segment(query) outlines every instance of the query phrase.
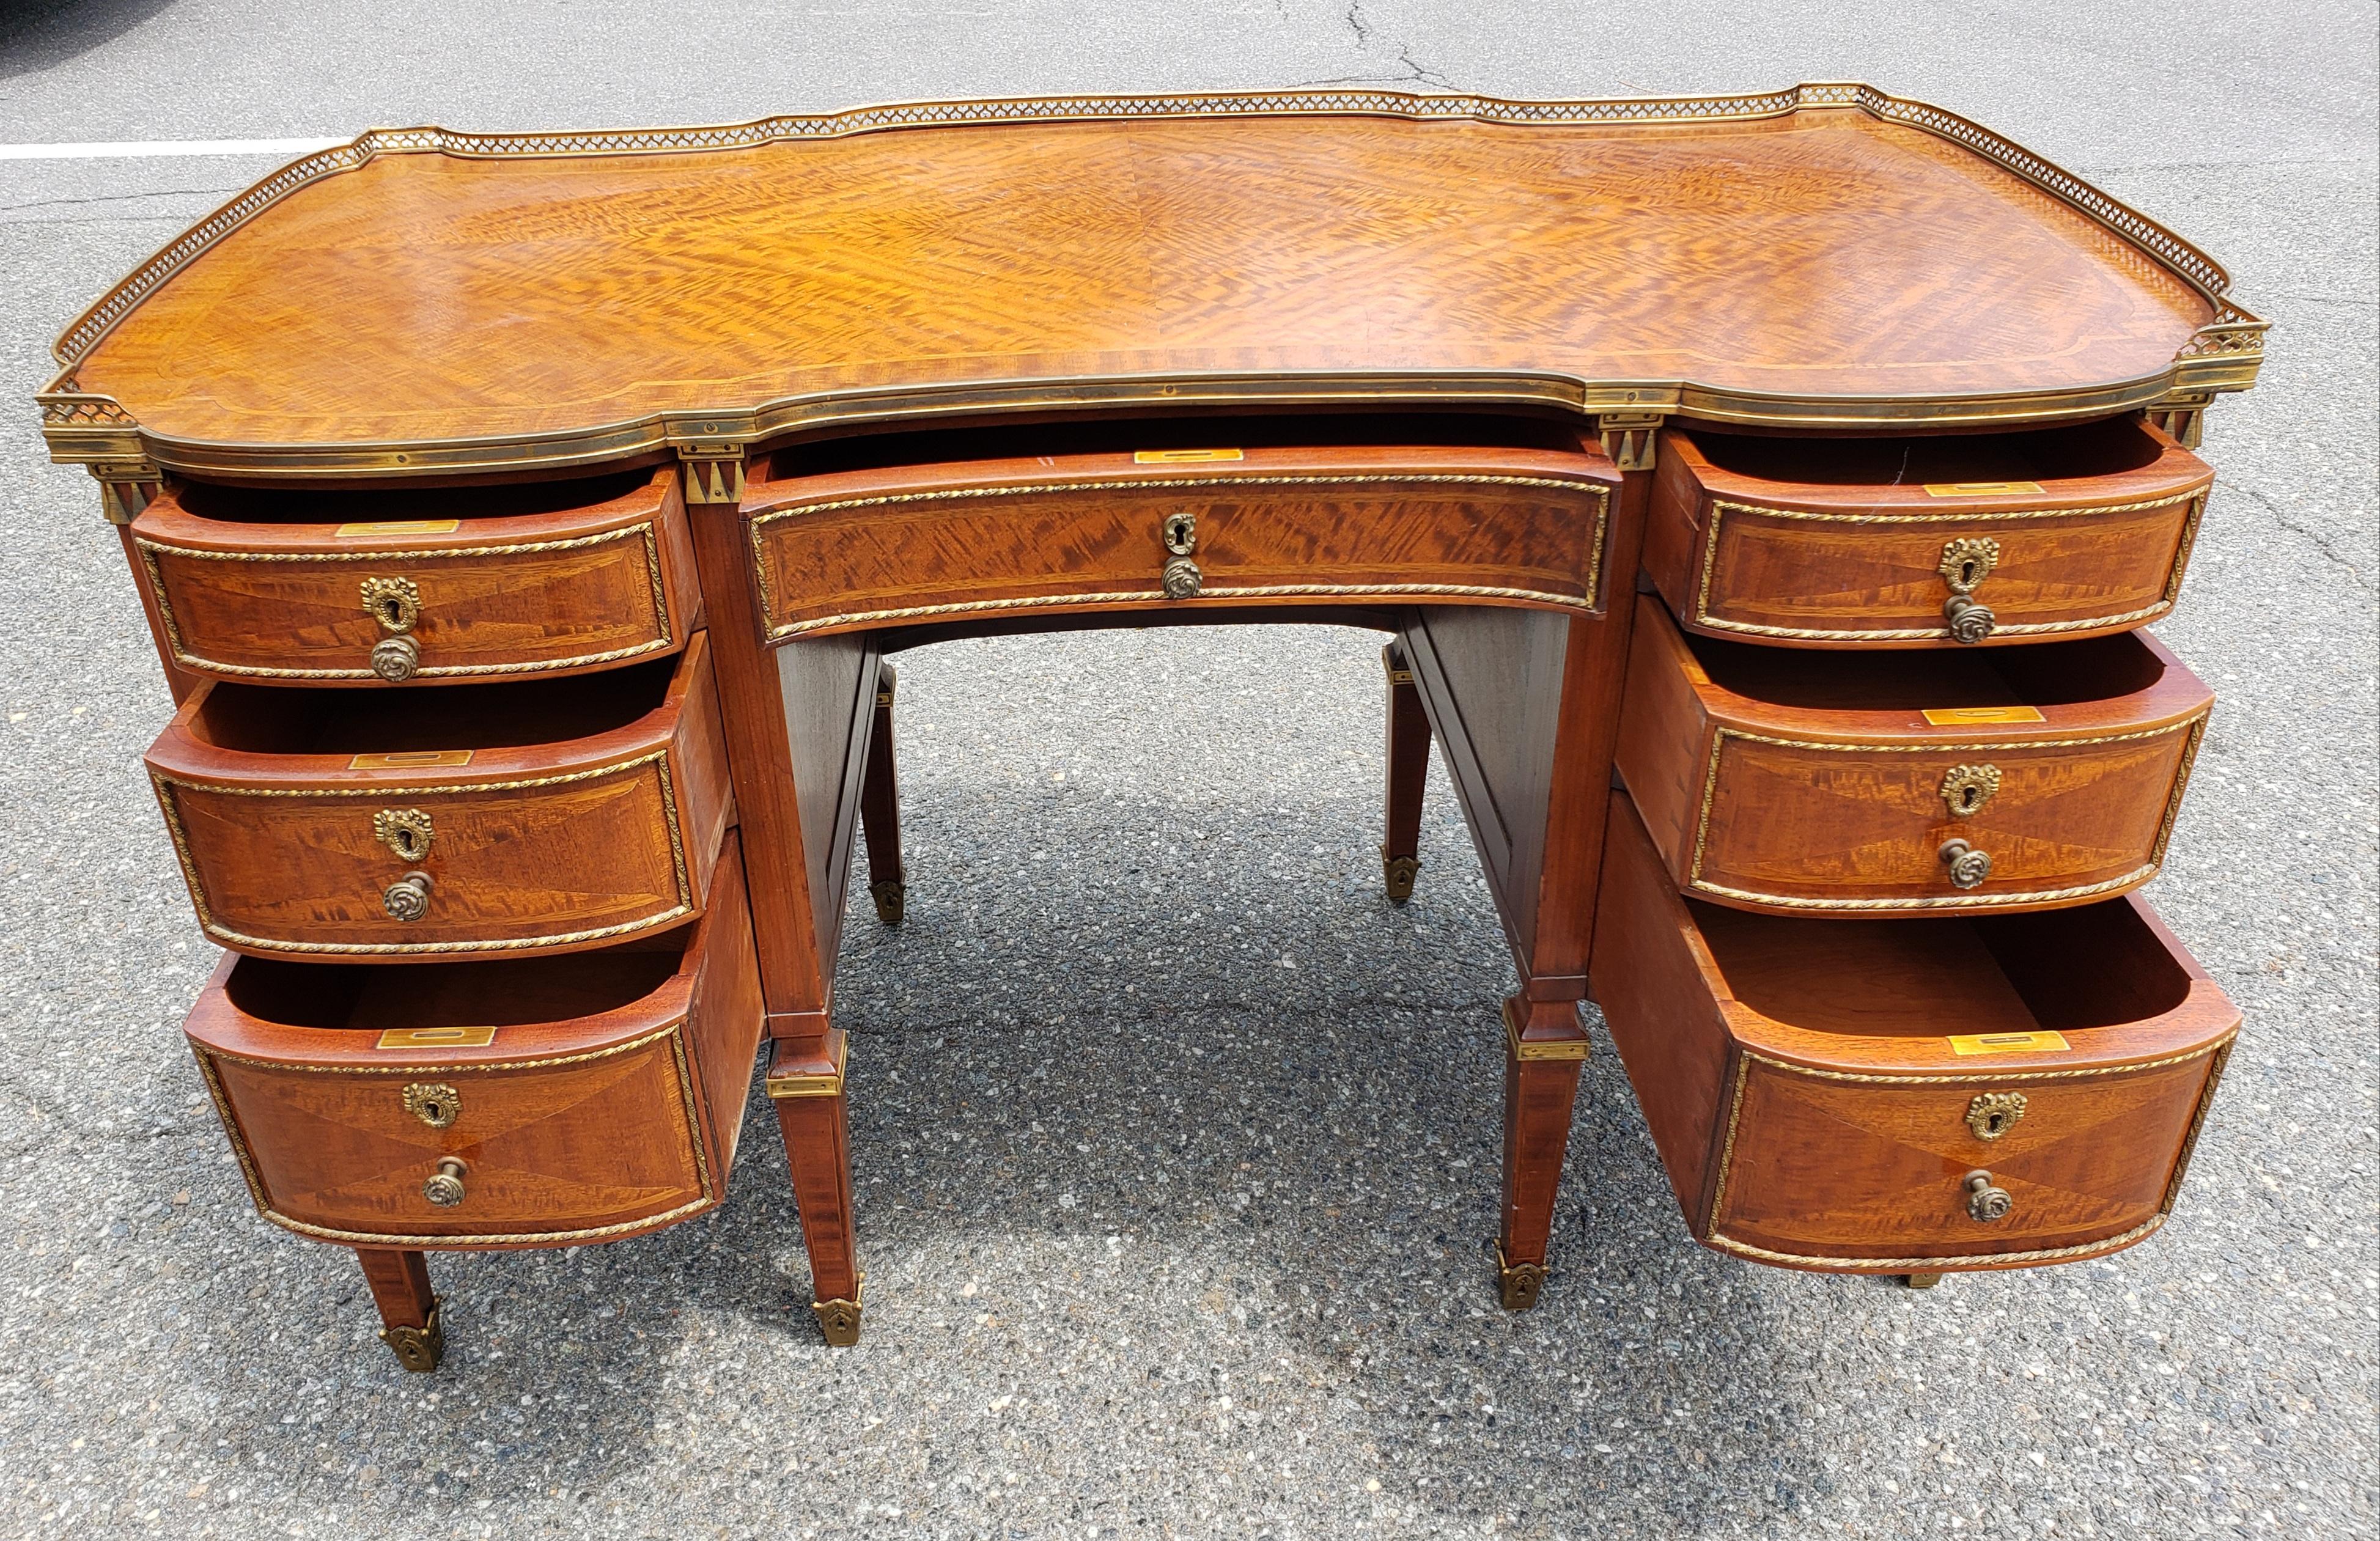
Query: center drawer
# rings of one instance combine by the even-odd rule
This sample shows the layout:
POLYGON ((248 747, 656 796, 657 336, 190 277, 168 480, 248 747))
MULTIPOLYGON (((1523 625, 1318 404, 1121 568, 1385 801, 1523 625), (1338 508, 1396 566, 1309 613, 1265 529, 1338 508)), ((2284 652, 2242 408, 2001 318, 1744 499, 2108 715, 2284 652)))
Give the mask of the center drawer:
POLYGON ((913 455, 978 453, 985 457, 844 468, 797 451, 778 455, 747 491, 752 560, 769 636, 775 640, 868 625, 1075 607, 1111 610, 1346 599, 1384 601, 1490 600, 1591 611, 1602 605, 1602 557, 1619 472, 1598 448, 1556 424, 1359 426, 1347 431, 1388 443, 1321 443, 1332 423, 1214 424, 1208 444, 1132 450, 1129 431, 1065 434, 1034 455, 1030 437, 927 443, 913 455), (1257 443, 1310 425, 1317 443, 1257 443))
POLYGON ((191 696, 148 752, 146 762, 203 929, 217 943, 250 953, 414 960, 460 954, 582 949, 666 928, 698 913, 711 861, 732 810, 719 713, 704 633, 679 655, 604 673, 501 686, 454 686, 432 693, 316 692, 211 682, 191 696))
POLYGON ((1616 763, 1677 883, 1696 898, 1782 912, 1898 916, 2037 908, 2085 902, 2139 886, 2157 871, 2213 698, 2210 691, 2144 632, 2013 650, 1842 655, 1813 669, 1804 653, 1685 636, 1649 595, 1639 600, 1616 763))
POLYGON ((592 955, 390 968, 226 957, 187 1021, 185 1028, 261 1213, 293 1231, 348 1244, 416 1247, 535 1245, 595 1240, 668 1225, 716 1206, 723 1197, 763 1021, 740 858, 732 841, 717 863, 702 921, 592 955))
POLYGON ((2135 896, 2055 913, 1899 923, 1776 917, 1699 904, 1678 896, 1623 792, 1614 795, 1590 980, 1691 1226, 1708 1246, 1764 1262, 1816 1269, 1919 1272, 2049 1263, 2116 1250, 2150 1235, 2168 1214, 2240 1014, 2135 896))

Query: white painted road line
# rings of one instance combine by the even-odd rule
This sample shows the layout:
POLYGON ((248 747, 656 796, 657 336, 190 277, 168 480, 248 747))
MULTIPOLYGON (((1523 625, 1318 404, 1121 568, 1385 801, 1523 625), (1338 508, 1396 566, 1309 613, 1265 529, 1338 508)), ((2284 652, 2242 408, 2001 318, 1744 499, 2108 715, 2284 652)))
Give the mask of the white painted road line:
POLYGON ((274 154, 296 156, 347 143, 346 139, 274 139, 249 140, 0 144, 0 161, 148 158, 274 154))

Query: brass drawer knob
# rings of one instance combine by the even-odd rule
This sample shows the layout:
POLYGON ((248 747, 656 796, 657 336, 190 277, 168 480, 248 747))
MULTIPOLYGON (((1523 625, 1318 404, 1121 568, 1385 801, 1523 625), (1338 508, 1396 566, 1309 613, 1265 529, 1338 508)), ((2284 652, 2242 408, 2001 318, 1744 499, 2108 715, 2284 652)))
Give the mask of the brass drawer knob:
POLYGON ((1196 515, 1190 511, 1177 511, 1165 516, 1160 528, 1160 541, 1170 556, 1161 572, 1161 588, 1168 599, 1182 600, 1196 596, 1200 589, 1203 575, 1191 554, 1195 550, 1197 537, 1196 515))
POLYGON ((1961 890, 1972 890, 1979 886, 1989 877, 1993 866, 1991 856, 1963 839, 1952 839, 1939 848, 1938 856, 1946 867, 1952 885, 1961 890))
POLYGON ((407 923, 420 920, 427 913, 432 882, 427 872, 414 870, 407 873, 384 891, 382 897, 382 908, 391 918, 407 923))
POLYGON ((1968 595, 1953 594, 1943 606, 1949 635, 1953 641, 1963 644, 1978 643, 1990 635, 1996 624, 1996 616, 1990 608, 1968 595))
POLYGON ((459 1158, 446 1157, 438 1160, 436 1172, 424 1183, 423 1195, 432 1205, 442 1207, 453 1207, 460 1205, 466 1197, 465 1177, 469 1168, 459 1158))
POLYGON ((1202 576, 1196 563, 1188 557, 1176 557, 1167 563, 1162 572, 1161 587, 1168 599, 1180 600, 1195 597, 1200 590, 1202 576))
POLYGON ((1987 1171, 1979 1169, 1967 1173, 1963 1181, 1969 1214, 1978 1222, 1988 1223, 2002 1219, 2012 1211, 2013 1197, 2005 1190, 1994 1184, 1992 1174, 1987 1171))
POLYGON ((414 639, 407 635, 386 637, 375 646, 370 656, 370 667, 377 676, 391 684, 403 683, 414 676, 419 668, 419 649, 414 639))

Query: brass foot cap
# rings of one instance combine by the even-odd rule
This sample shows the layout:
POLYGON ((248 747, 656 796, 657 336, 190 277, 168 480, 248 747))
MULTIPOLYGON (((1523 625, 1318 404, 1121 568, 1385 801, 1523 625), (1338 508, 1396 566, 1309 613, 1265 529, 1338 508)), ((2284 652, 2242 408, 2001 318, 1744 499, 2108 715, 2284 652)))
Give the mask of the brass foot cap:
POLYGON ((1906 1288, 1915 1290, 1926 1290, 1938 1286, 1944 1276, 1942 1272, 1912 1272, 1901 1277, 1906 1288))
POLYGON ((823 1338, 829 1346, 844 1347, 855 1345, 859 1340, 864 1304, 865 1286, 863 1278, 855 1292, 855 1298, 816 1301, 813 1305, 823 1338))
POLYGON ((1393 904, 1402 904, 1410 899, 1421 864, 1416 856, 1389 856, 1384 854, 1382 857, 1385 887, 1388 899, 1393 904))
POLYGON ((870 893, 880 921, 887 926, 900 925, 905 914, 905 886, 900 880, 870 883, 870 893))
POLYGON ((434 1303, 424 1327, 398 1326, 384 1327, 380 1335, 407 1371, 420 1374, 435 1372, 443 1359, 443 1346, 442 1315, 443 1305, 434 1303))
POLYGON ((1500 1241, 1494 1245, 1500 1278, 1500 1303, 1506 1310, 1517 1312, 1532 1309, 1537 1303, 1548 1272, 1544 1263, 1526 1263, 1513 1264, 1507 1262, 1500 1241))

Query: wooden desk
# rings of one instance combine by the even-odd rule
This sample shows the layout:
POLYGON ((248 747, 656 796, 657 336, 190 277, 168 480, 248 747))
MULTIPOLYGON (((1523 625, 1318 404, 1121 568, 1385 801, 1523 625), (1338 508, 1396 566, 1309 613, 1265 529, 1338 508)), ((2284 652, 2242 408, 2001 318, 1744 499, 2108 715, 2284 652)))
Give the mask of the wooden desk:
POLYGON ((2168 1210, 2238 1015, 2131 892, 2156 871, 2211 698, 2138 627, 2174 605, 2213 475, 2192 452, 2213 397, 2253 382, 2264 334, 2213 261, 2144 217, 1963 118, 1852 84, 1695 102, 1523 103, 1366 91, 922 104, 711 129, 497 137, 385 129, 284 168, 167 247, 67 331, 41 411, 54 458, 90 466, 133 566, 180 710, 147 759, 203 929, 230 951, 188 1030, 261 1212, 360 1255, 399 1358, 432 1369, 444 1330, 423 1252, 624 1238, 714 1207, 733 1166, 747 1070, 763 1037, 827 1338, 853 1341, 862 1315, 832 969, 855 844, 883 924, 905 907, 893 768, 896 651, 955 636, 1084 625, 1335 620, 1387 634, 1385 892, 1410 894, 1429 738, 1441 746, 1512 949, 1500 1286, 1508 1307, 1536 1300, 1592 994, 1602 1005, 1696 1238, 1757 1261, 1912 1277, 2095 1256, 2148 1236, 2168 1210))

